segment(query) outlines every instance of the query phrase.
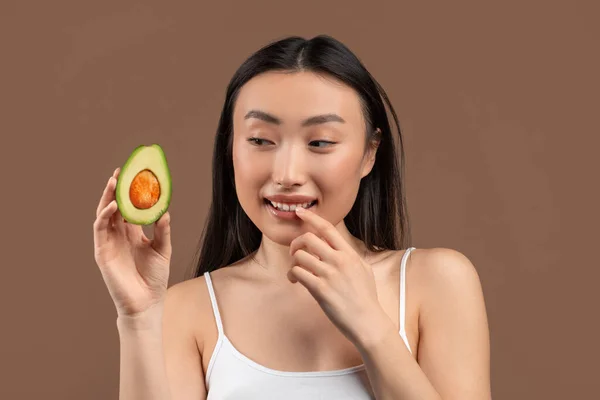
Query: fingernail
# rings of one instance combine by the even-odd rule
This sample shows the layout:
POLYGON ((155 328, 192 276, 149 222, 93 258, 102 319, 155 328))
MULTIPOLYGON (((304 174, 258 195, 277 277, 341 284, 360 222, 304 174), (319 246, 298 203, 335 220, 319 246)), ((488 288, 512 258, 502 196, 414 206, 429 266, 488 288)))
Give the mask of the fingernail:
POLYGON ((296 207, 296 212, 299 213, 304 213, 306 210, 302 207, 296 207))

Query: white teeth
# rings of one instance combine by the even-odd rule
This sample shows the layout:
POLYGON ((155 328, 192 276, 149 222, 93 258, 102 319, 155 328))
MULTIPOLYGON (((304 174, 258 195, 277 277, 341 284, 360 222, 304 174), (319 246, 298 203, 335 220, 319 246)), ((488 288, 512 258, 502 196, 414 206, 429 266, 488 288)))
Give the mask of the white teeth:
POLYGON ((282 211, 295 211, 296 208, 300 207, 304 208, 308 208, 312 202, 309 202, 301 204, 287 204, 270 201, 271 205, 276 208, 282 211))

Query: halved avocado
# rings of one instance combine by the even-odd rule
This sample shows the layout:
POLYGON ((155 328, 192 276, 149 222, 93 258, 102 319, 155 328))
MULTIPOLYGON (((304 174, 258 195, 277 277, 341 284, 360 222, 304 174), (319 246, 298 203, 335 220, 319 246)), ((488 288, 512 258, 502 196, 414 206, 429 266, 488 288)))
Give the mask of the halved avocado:
POLYGON ((164 151, 159 144, 153 144, 149 146, 141 145, 135 148, 122 168, 117 179, 116 192, 116 199, 119 210, 127 222, 138 225, 150 225, 159 219, 167 210, 171 201, 172 189, 171 176, 164 151))

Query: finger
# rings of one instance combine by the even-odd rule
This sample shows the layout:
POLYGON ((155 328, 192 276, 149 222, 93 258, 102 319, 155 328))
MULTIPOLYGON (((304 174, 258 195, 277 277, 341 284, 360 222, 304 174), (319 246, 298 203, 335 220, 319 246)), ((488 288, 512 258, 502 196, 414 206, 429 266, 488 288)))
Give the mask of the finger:
POLYGON ((129 223, 125 220, 124 225, 125 230, 128 238, 135 241, 139 242, 140 241, 145 242, 147 243, 149 241, 145 236, 143 232, 142 226, 140 225, 129 223))
POLYGON ((170 214, 167 210, 155 223, 152 242, 152 247, 160 254, 164 257, 168 259, 171 257, 172 250, 171 245, 171 233, 170 218, 170 214))
POLYGON ((116 180, 119 172, 120 168, 116 168, 113 174, 109 179, 106 185, 97 208, 96 213, 97 218, 100 213, 115 197, 116 180))
POLYGON ((291 242, 290 247, 290 254, 292 255, 300 249, 304 249, 310 253, 316 256, 321 260, 328 262, 334 262, 335 251, 327 242, 320 238, 312 232, 308 232, 298 237, 291 242))
POLYGON ((334 250, 345 250, 350 246, 335 227, 335 226, 325 219, 308 209, 305 209, 301 207, 296 207, 296 214, 314 230, 313 232, 324 239, 334 250))
POLYGON ((108 240, 108 237, 110 226, 111 217, 113 216, 117 209, 117 205, 115 200, 113 200, 103 209, 100 212, 98 216, 93 225, 94 239, 95 243, 99 244, 104 243, 108 240))
POLYGON ((294 262, 299 266, 305 269, 315 275, 321 277, 329 277, 334 267, 322 261, 317 259, 316 257, 301 249, 296 252, 293 257, 294 262))
POLYGON ((148 244, 151 243, 151 240, 146 236, 144 232, 142 232, 141 239, 142 237, 142 241, 144 244, 148 244))
POLYGON ((97 207, 96 213, 96 217, 98 217, 100 213, 114 198, 114 190, 116 183, 112 175, 108 180, 100 200, 97 207))
POLYGON ((113 216, 112 221, 112 227, 118 231, 123 234, 126 234, 126 229, 124 217, 122 215, 119 209, 117 207, 117 209, 113 216))
POLYGON ((299 266, 293 266, 288 273, 288 279, 293 283, 299 282, 305 287, 316 300, 321 301, 323 298, 322 282, 319 277, 315 276, 310 272, 303 268, 299 266))

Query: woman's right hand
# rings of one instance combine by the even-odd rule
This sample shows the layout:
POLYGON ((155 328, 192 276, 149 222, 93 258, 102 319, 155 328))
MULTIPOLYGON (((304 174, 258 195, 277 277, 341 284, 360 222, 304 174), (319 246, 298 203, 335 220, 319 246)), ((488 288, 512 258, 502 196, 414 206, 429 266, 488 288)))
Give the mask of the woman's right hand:
POLYGON ((170 215, 167 211, 154 225, 153 240, 148 239, 140 226, 124 222, 115 199, 116 183, 120 170, 118 167, 108 181, 98 205, 93 226, 95 259, 111 296, 114 302, 119 316, 131 317, 140 315, 164 301, 167 290, 171 255, 170 215))

